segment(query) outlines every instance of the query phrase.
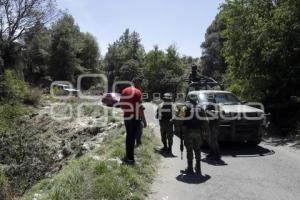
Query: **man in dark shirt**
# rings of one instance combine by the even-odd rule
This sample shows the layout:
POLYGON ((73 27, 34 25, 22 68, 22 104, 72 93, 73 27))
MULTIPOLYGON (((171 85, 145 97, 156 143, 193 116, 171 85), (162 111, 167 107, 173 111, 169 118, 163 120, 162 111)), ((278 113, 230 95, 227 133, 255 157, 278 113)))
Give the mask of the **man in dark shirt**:
POLYGON ((136 134, 137 132, 140 127, 140 118, 141 113, 140 112, 140 108, 142 100, 142 94, 140 90, 141 89, 138 89, 141 84, 141 79, 135 77, 132 81, 134 85, 123 89, 120 104, 122 109, 124 113, 124 120, 126 131, 126 157, 124 158, 124 162, 128 164, 135 164, 134 153, 135 140, 136 134))

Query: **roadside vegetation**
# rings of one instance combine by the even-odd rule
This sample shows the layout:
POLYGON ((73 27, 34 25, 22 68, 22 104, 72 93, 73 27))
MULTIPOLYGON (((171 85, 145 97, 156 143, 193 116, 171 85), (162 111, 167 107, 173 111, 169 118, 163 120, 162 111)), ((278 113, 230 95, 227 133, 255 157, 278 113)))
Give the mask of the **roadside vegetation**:
MULTIPOLYGON (((93 199, 100 197, 104 199, 143 199, 146 186, 154 172, 156 155, 152 152, 155 141, 150 129, 147 130, 144 146, 138 149, 138 164, 134 167, 119 165, 109 158, 121 158, 124 150, 123 143, 124 138, 118 134, 113 138, 108 139, 104 147, 97 147, 98 135, 118 128, 118 118, 114 117, 112 109, 108 109, 108 122, 103 122, 104 108, 97 106, 83 106, 81 119, 75 122, 76 108, 82 101, 75 97, 63 101, 54 99, 48 96, 51 83, 57 80, 69 81, 75 86, 77 77, 82 74, 99 73, 107 75, 109 92, 115 81, 130 81, 135 75, 143 79, 143 92, 147 92, 151 101, 152 93, 179 92, 184 91, 184 81, 188 77, 191 63, 196 63, 199 67, 199 73, 212 77, 223 83, 226 89, 232 91, 246 101, 258 101, 265 105, 267 113, 271 113, 271 128, 268 132, 286 139, 297 140, 300 145, 300 30, 300 7, 299 0, 227 0, 220 6, 220 11, 208 29, 202 47, 202 56, 198 58, 181 55, 176 46, 171 44, 166 50, 155 45, 148 53, 144 49, 141 36, 137 32, 128 29, 114 42, 110 44, 105 55, 100 55, 99 46, 95 38, 89 33, 83 33, 71 14, 59 11, 55 0, 7 0, 0 2, 0 155, 0 199, 9 199, 12 195, 21 196, 39 181, 52 173, 58 173, 53 177, 40 182, 27 196, 41 195, 45 199, 79 199, 83 197, 93 199), (55 121, 49 115, 49 103, 68 103, 74 108, 71 119, 64 121, 55 121), (93 147, 93 153, 108 159, 97 160, 85 155, 93 147), (101 126, 91 128, 94 123, 101 126)), ((93 87, 100 88, 98 79, 83 80, 82 89, 87 90, 93 87)), ((58 116, 69 112, 66 108, 58 106, 55 110, 58 116)))
POLYGON ((124 130, 115 130, 107 136, 102 146, 96 149, 92 152, 77 160, 73 160, 58 173, 49 178, 43 180, 31 189, 23 198, 30 200, 35 197, 41 200, 51 200, 94 199, 145 199, 148 193, 149 186, 155 175, 155 170, 159 160, 159 155, 155 153, 154 149, 157 145, 157 140, 151 128, 146 128, 143 137, 143 145, 136 149, 136 154, 137 162, 135 166, 122 165, 121 160, 124 155, 124 130))

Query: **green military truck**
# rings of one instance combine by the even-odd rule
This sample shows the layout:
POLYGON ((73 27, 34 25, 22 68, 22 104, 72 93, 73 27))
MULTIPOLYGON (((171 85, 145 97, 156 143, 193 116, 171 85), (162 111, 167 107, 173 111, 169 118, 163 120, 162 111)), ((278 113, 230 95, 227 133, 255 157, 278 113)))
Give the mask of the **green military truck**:
MULTIPOLYGON (((215 116, 217 116, 219 120, 219 131, 220 129, 219 140, 221 142, 246 142, 250 144, 257 145, 261 142, 263 134, 263 128, 267 125, 266 121, 266 117, 265 113, 263 109, 259 109, 242 102, 232 93, 227 91, 215 90, 201 90, 197 91, 192 91, 188 93, 186 99, 186 103, 193 103, 197 105, 202 111, 206 113, 210 111, 214 112, 215 116)), ((208 142, 208 135, 209 131, 202 131, 204 141, 208 142)), ((202 119, 208 121, 212 119, 208 116, 202 119)))
MULTIPOLYGON (((240 101, 238 97, 229 91, 219 90, 209 90, 218 84, 217 82, 210 78, 205 78, 198 83, 193 82, 189 84, 184 103, 177 103, 178 108, 188 104, 192 104, 196 106, 201 114, 199 115, 203 124, 203 129, 201 131, 204 143, 208 143, 208 135, 210 132, 209 127, 210 120, 215 120, 211 116, 217 117, 219 121, 219 142, 241 142, 253 145, 258 145, 262 140, 263 132, 264 128, 268 126, 266 115, 264 111, 263 106, 257 103, 253 106, 245 102, 240 101)), ((178 129, 178 127, 174 129, 178 129)))

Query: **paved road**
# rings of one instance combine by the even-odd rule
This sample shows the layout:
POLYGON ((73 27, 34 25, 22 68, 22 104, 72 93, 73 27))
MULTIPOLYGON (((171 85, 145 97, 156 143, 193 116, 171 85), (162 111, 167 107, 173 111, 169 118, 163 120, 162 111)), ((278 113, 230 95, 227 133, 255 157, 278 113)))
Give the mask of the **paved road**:
MULTIPOLYGON (((203 199, 214 200, 239 200, 243 199, 256 200, 295 200, 300 199, 300 151, 287 147, 275 147, 264 143, 257 147, 223 147, 223 158, 224 163, 208 163, 202 162, 202 168, 203 176, 182 176, 179 171, 186 167, 186 159, 180 160, 179 140, 176 136, 174 139, 174 153, 176 157, 168 158, 163 157, 157 175, 151 189, 151 193, 148 199, 159 200, 199 200, 203 199)), ((157 122, 154 118, 155 105, 146 104, 146 114, 148 121, 157 124, 157 122)))

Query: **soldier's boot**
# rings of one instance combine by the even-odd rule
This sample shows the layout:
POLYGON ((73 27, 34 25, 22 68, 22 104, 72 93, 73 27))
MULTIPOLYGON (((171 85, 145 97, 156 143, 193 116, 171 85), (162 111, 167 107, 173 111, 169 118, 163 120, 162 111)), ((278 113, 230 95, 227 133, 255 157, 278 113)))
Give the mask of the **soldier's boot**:
POLYGON ((201 175, 202 175, 201 168, 201 162, 200 161, 196 161, 195 169, 196 173, 196 174, 201 175))
POLYGON ((169 146, 167 152, 168 150, 168 153, 172 155, 172 146, 173 145, 169 146))
POLYGON ((165 143, 163 143, 164 147, 159 150, 161 151, 168 151, 167 143, 163 142, 165 143))
POLYGON ((181 170, 181 173, 186 174, 194 174, 193 167, 193 162, 192 161, 188 161, 188 166, 185 170, 181 170))
POLYGON ((164 147, 159 150, 161 151, 168 151, 168 149, 165 145, 164 147))

